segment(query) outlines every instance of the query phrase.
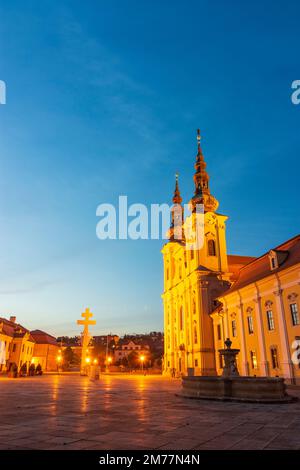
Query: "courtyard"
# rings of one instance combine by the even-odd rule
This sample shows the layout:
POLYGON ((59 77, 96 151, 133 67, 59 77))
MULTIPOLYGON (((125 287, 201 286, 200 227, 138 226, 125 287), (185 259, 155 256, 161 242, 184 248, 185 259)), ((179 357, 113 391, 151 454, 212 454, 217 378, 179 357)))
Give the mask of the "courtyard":
MULTIPOLYGON (((100 381, 91 381, 86 377, 67 374, 65 375, 46 375, 39 377, 14 379, 0 378, 1 399, 0 404, 0 449, 99 450, 157 449, 161 450, 248 449, 300 449, 300 401, 282 405, 266 405, 187 400, 175 395, 181 388, 181 382, 157 376, 111 375, 102 376, 100 381)), ((290 394, 300 397, 300 389, 289 390, 290 394)))

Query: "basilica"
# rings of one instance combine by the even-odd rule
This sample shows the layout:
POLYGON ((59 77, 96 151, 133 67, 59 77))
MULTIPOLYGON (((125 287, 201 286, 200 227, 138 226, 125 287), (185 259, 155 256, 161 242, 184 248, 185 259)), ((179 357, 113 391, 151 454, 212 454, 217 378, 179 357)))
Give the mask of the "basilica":
POLYGON ((231 338, 232 347, 239 349, 237 367, 242 376, 276 376, 285 377, 288 383, 300 383, 300 317, 299 313, 300 285, 300 235, 288 240, 259 257, 241 256, 227 253, 226 242, 226 225, 227 217, 218 211, 219 202, 210 192, 209 177, 201 147, 201 136, 198 130, 198 149, 196 157, 194 179, 194 194, 189 202, 190 214, 185 217, 177 176, 173 198, 174 208, 167 243, 163 246, 164 284, 163 294, 165 343, 164 358, 164 374, 176 377, 184 375, 221 375, 223 366, 222 359, 218 352, 224 345, 225 338, 231 338), (197 224, 197 207, 203 207, 202 225, 203 239, 201 244, 194 243, 189 236, 190 228, 197 224))

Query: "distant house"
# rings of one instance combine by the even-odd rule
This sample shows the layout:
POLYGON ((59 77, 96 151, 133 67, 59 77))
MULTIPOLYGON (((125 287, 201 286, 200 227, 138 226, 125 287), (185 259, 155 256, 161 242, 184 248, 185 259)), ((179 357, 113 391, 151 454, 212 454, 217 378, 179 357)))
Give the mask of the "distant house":
POLYGON ((56 338, 45 332, 40 330, 35 330, 31 331, 31 335, 35 341, 33 354, 32 361, 35 365, 40 364, 44 371, 57 371, 57 358, 59 347, 56 341, 56 338))
POLYGON ((149 354, 149 349, 150 349, 148 345, 141 343, 134 342, 133 340, 129 340, 128 342, 122 342, 115 350, 114 357, 114 361, 117 362, 122 361, 123 358, 127 358, 127 357, 131 352, 135 351, 139 353, 141 355, 145 355, 149 354))
POLYGON ((93 342, 95 343, 93 344, 106 346, 106 345, 111 343, 112 342, 118 343, 119 339, 119 336, 117 335, 109 334, 107 335, 94 335, 93 338, 93 342))

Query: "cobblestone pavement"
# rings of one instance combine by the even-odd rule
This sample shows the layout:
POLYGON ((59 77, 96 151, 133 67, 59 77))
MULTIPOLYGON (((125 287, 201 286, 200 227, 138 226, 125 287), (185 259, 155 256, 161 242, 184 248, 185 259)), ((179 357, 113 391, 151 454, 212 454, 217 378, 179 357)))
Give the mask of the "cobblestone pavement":
MULTIPOLYGON (((47 375, 40 377, 14 379, 0 378, 0 449, 162 449, 296 449, 300 449, 300 401, 291 404, 275 405, 263 405, 189 400, 174 396, 180 389, 180 381, 154 376, 103 376, 100 381, 92 382, 87 378, 74 375, 47 375)), ((300 397, 300 390, 291 390, 290 393, 300 397)))

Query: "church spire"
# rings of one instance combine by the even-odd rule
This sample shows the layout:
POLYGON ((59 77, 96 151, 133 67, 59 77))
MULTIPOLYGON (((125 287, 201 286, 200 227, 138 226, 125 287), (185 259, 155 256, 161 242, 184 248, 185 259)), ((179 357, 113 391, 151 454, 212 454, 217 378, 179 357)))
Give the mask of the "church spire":
POLYGON ((178 179, 179 181, 179 175, 177 172, 175 175, 175 187, 173 199, 173 203, 176 204, 181 204, 182 202, 182 198, 180 193, 178 179))
POLYGON ((206 170, 206 162, 205 162, 201 147, 201 138, 200 129, 197 129, 197 147, 198 149, 196 157, 195 168, 195 173, 193 178, 195 186, 194 196, 191 201, 192 207, 194 211, 197 204, 204 204, 204 211, 215 211, 219 204, 217 200, 211 195, 209 188, 209 176, 206 170))
POLYGON ((182 206, 182 198, 180 193, 179 184, 179 176, 177 172, 175 175, 175 188, 173 198, 172 200, 174 204, 171 210, 171 225, 169 231, 169 237, 170 241, 182 241, 184 238, 183 226, 184 218, 184 210, 182 206))

